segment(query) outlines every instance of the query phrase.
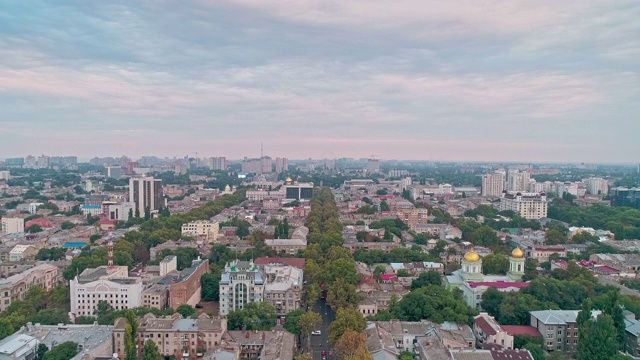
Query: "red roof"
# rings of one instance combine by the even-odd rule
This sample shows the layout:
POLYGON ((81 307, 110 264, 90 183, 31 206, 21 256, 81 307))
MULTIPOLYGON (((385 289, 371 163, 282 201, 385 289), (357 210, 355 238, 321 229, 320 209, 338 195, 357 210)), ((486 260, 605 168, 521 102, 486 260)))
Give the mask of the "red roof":
POLYGON ((382 280, 387 281, 397 279, 397 276, 394 274, 382 274, 380 275, 382 280))
POLYGON ((608 274, 616 274, 620 273, 620 271, 614 268, 604 265, 602 266, 596 266, 594 269, 594 271, 603 273, 608 274))
POLYGON ((103 220, 99 220, 99 224, 102 225, 112 225, 116 223, 116 220, 112 220, 104 219, 103 220))
POLYGON ((258 265, 281 264, 288 266, 292 266, 300 269, 304 269, 305 263, 305 258, 293 258, 271 257, 260 257, 255 260, 255 264, 258 265))
POLYGON ((502 281, 492 282, 475 282, 469 281, 468 283, 470 288, 475 288, 480 286, 495 287, 498 289, 505 289, 511 287, 521 288, 530 286, 528 282, 506 282, 502 281))
POLYGON ((474 321, 477 326, 487 335, 488 335, 492 336, 498 334, 495 330, 487 320, 484 316, 478 316, 474 321))
POLYGON ((536 328, 532 326, 522 325, 502 325, 502 327, 508 334, 513 336, 518 335, 528 335, 536 337, 538 337, 542 336, 536 328))
POLYGON ((45 218, 38 218, 30 220, 25 224, 25 229, 27 229, 34 225, 38 225, 42 227, 43 228, 50 228, 54 227, 53 223, 49 220, 45 218))

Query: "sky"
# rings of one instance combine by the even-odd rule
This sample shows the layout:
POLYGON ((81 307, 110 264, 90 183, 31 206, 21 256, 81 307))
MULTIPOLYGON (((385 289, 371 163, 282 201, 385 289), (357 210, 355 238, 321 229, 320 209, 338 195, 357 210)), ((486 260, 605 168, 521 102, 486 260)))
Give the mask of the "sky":
POLYGON ((0 9, 0 158, 46 154, 52 156, 75 155, 83 159, 98 156, 225 156, 231 159, 260 156, 261 142, 265 155, 294 158, 371 157, 386 159, 555 162, 640 162, 640 2, 636 0, 606 1, 559 1, 299 0, 53 1, 28 1, 5 1, 0 9))

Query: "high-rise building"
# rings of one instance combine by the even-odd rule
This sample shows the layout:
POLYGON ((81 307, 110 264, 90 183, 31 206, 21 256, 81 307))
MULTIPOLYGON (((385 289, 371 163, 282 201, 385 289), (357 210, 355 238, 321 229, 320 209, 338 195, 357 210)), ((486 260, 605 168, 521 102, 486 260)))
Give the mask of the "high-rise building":
POLYGON ((24 158, 7 158, 5 161, 6 166, 13 167, 22 167, 25 163, 24 158))
POLYGON ((165 205, 163 196, 162 183, 162 179, 155 179, 152 177, 142 177, 138 178, 130 178, 129 185, 129 202, 135 203, 134 212, 136 208, 142 217, 147 207, 151 210, 158 210, 165 205))
POLYGON ((501 172, 497 172, 492 174, 486 174, 482 176, 482 196, 493 197, 500 197, 504 189, 504 176, 501 172))
POLYGON ((105 169, 107 169, 107 176, 108 178, 112 178, 118 180, 121 178, 122 174, 122 168, 119 166, 109 166, 105 169))
POLYGON ((379 173, 380 172, 380 168, 379 159, 375 159, 371 158, 372 159, 368 159, 367 166, 367 172, 373 174, 379 173))
POLYGON ((536 220, 547 217, 547 211, 548 205, 546 197, 546 193, 532 193, 510 192, 508 193, 503 193, 500 203, 499 211, 510 210, 519 213, 524 218, 530 220, 536 220))
POLYGON ((9 180, 10 176, 10 171, 0 171, 0 180, 9 180))
POLYGON ((210 168, 215 171, 222 171, 226 170, 227 166, 226 159, 225 157, 211 157, 210 168))
POLYGON ((619 187, 615 188, 612 188, 610 192, 611 202, 611 206, 623 206, 635 208, 640 210, 640 188, 630 188, 619 187))
POLYGON ((288 158, 281 158, 277 157, 275 161, 275 169, 276 173, 281 173, 287 171, 288 171, 288 158))
POLYGON ((529 172, 525 171, 513 170, 508 171, 508 191, 528 191, 530 176, 529 172))
POLYGON ((49 157, 45 155, 42 155, 37 158, 36 168, 48 168, 49 166, 49 162, 50 158, 49 157))
POLYGON ((583 181, 587 187, 587 193, 595 195, 604 195, 608 193, 608 181, 604 179, 592 177, 584 180, 583 181))

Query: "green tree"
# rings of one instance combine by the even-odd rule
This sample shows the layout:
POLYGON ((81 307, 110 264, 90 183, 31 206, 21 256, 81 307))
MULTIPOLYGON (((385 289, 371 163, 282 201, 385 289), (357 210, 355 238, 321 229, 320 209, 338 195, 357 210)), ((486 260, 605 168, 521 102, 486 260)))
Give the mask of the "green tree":
POLYGON ((534 360, 544 360, 545 358, 544 352, 541 346, 537 344, 533 343, 529 343, 525 345, 524 344, 524 349, 528 350, 532 355, 534 360))
POLYGON ((149 339, 144 343, 143 355, 142 359, 145 360, 162 360, 163 358, 157 346, 153 340, 149 339))
POLYGON ((498 253, 493 253, 488 255, 487 255, 482 258, 482 266, 484 274, 501 275, 505 275, 509 270, 509 260, 504 254, 498 253))
POLYGON ((411 291, 421 287, 429 285, 433 285, 442 286, 442 276, 439 272, 432 270, 426 272, 420 273, 417 279, 413 280, 411 287, 411 291))
POLYGON ((337 311, 335 320, 331 324, 329 328, 329 341, 333 344, 348 330, 352 330, 356 332, 363 332, 366 326, 366 320, 357 308, 339 308, 337 311))
POLYGON ((45 344, 41 343, 38 346, 36 355, 35 359, 38 360, 43 360, 44 356, 44 355, 49 349, 45 344))
POLYGON ((606 314, 600 314, 596 321, 588 320, 579 330, 579 338, 577 350, 577 360, 606 360, 610 359, 617 353, 618 345, 618 341, 616 335, 616 331, 612 317, 606 314))
POLYGON ((70 319, 66 310, 53 308, 51 309, 43 309, 39 311, 29 320, 33 323, 39 323, 43 325, 49 325, 66 324, 70 323, 70 319))
POLYGON ((13 334, 13 327, 10 321, 4 318, 0 318, 0 340, 1 340, 10 335, 13 334))
POLYGON ((64 230, 71 229, 75 227, 76 225, 72 222, 68 221, 64 221, 66 222, 61 223, 61 229, 64 230))
POLYGON ((298 309, 293 311, 292 311, 287 314, 283 326, 286 330, 294 334, 299 335, 302 333, 298 324, 299 318, 306 312, 302 309, 298 309))
POLYGON ((215 274, 209 273, 204 273, 201 278, 202 296, 202 300, 207 301, 219 301, 219 282, 220 276, 215 274))
POLYGON ((500 292, 496 287, 491 287, 483 293, 482 298, 481 306, 488 314, 497 318, 499 317, 499 307, 502 302, 504 297, 504 293, 500 292))
POLYGON ((176 310, 176 312, 181 314, 184 318, 187 318, 192 316, 195 315, 195 310, 191 305, 187 304, 183 304, 179 306, 178 306, 176 310))
POLYGON ((74 342, 68 341, 58 345, 54 347, 50 350, 45 353, 42 360, 68 360, 72 358, 78 354, 78 345, 74 342))
POLYGON ((38 233, 43 231, 43 229, 40 225, 36 224, 32 224, 27 230, 27 232, 32 234, 34 233, 38 233))
POLYGON ((131 325, 127 323, 125 326, 124 343, 125 341, 125 354, 126 352, 125 360, 137 360, 136 339, 133 334, 131 325))
POLYGON ((497 235, 495 231, 491 228, 485 225, 483 225, 472 232, 470 237, 470 241, 475 245, 483 246, 491 248, 495 248, 500 244, 500 240, 497 235))
POLYGON ((545 233, 545 244, 547 245, 551 245, 564 244, 568 241, 566 235, 558 230, 554 229, 548 229, 545 233))
POLYGON ((583 303, 580 311, 576 319, 576 325, 580 330, 591 318, 591 314, 593 307, 591 298, 587 298, 583 303))

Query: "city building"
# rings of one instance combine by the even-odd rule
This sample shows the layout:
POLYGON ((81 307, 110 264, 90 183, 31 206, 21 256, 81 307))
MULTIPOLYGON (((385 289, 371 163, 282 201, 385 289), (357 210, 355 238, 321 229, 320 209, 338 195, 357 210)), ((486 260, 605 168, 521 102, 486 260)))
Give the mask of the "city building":
POLYGON ((18 333, 35 338, 39 344, 44 344, 50 349, 67 341, 76 342, 78 353, 73 359, 110 359, 113 354, 113 325, 102 325, 92 324, 88 325, 78 324, 50 325, 45 325, 28 323, 18 333))
POLYGON ((122 177, 122 168, 119 166, 109 166, 107 167, 106 168, 107 172, 106 176, 109 178, 112 178, 118 180, 122 177))
POLYGON ((6 170, 4 171, 0 171, 0 180, 7 180, 7 182, 10 178, 10 171, 6 170))
POLYGON ((257 301, 263 301, 264 295, 264 287, 266 280, 262 271, 251 261, 242 261, 236 260, 225 265, 225 271, 222 275, 219 285, 220 309, 220 315, 225 316, 230 312, 235 310, 242 309, 247 303, 257 301))
POLYGON ((276 173, 280 173, 288 171, 288 158, 281 158, 277 157, 275 160, 275 167, 276 173))
POLYGON ((58 267, 53 265, 44 263, 28 269, 21 273, 9 277, 5 279, 0 279, 0 311, 6 310, 13 301, 19 300, 23 300, 28 290, 32 286, 40 286, 44 291, 49 291, 59 284, 61 280, 61 275, 58 267))
POLYGON ((521 288, 528 287, 529 283, 520 281, 524 273, 524 252, 518 247, 513 250, 509 259, 510 265, 510 269, 507 275, 484 275, 482 271, 482 258, 472 249, 464 255, 461 261, 461 269, 455 271, 450 275, 444 277, 445 283, 445 287, 451 290, 455 288, 462 290, 464 299, 468 306, 479 309, 482 301, 482 296, 489 288, 494 287, 503 292, 517 291, 521 288))
POLYGON ((19 261, 25 259, 31 259, 35 257, 38 251, 34 246, 26 244, 18 244, 11 249, 9 253, 9 261, 19 261))
POLYGON ((0 360, 32 360, 36 358, 39 343, 36 338, 23 334, 17 333, 0 340, 0 360))
POLYGON ((375 174, 380 173, 380 163, 379 159, 375 159, 371 158, 367 160, 367 172, 370 174, 375 174))
POLYGON ((112 204, 107 205, 107 209, 108 219, 110 220, 125 221, 125 222, 129 220, 130 215, 134 216, 135 210, 135 204, 131 202, 124 202, 120 203, 112 204))
POLYGON ((547 210, 548 206, 546 194, 545 192, 539 193, 503 192, 499 205, 500 211, 510 210, 520 214, 524 218, 530 220, 536 220, 547 217, 547 210))
POLYGON ((504 188, 505 179, 504 178, 504 174, 500 172, 495 173, 482 175, 482 186, 481 195, 487 197, 500 197, 505 189, 504 188))
MULTIPOLYGON (((571 354, 575 354, 577 350, 578 338, 578 334, 579 330, 576 321, 579 311, 577 310, 543 310, 541 311, 531 311, 531 326, 537 329, 543 337, 543 348, 548 351, 561 351, 571 354)), ((592 311, 592 315, 596 314, 592 311)))
POLYGON ((485 344, 494 344, 498 345, 503 349, 514 349, 514 337, 507 332, 495 319, 486 313, 483 312, 474 318, 473 330, 477 340, 478 348, 485 344))
POLYGON ((640 188, 630 188, 618 187, 616 188, 612 188, 609 193, 611 200, 611 205, 617 207, 631 207, 636 209, 640 209, 640 188))
POLYGON ((82 273, 70 281, 70 287, 71 313, 77 316, 93 316, 99 301, 105 301, 116 310, 138 307, 142 306, 141 297, 143 286, 141 278, 128 276, 128 268, 125 266, 100 266, 102 267, 85 269, 82 273))
MULTIPOLYGON (((204 314, 195 319, 185 319, 178 313, 165 317, 157 317, 150 313, 138 319, 136 346, 139 351, 138 358, 142 358, 142 350, 146 341, 151 340, 156 344, 161 354, 167 357, 172 356, 178 359, 185 359, 194 360, 202 357, 207 350, 219 347, 227 327, 226 319, 218 318, 211 318, 204 314)), ((118 318, 115 322, 113 332, 114 353, 118 353, 118 358, 126 359, 125 344, 125 328, 128 321, 124 318, 118 318)))
POLYGON ((271 303, 274 307, 278 316, 284 316, 294 310, 300 309, 303 295, 303 270, 291 266, 269 265, 264 265, 264 272, 266 279, 266 283, 264 289, 264 301, 271 303))
POLYGON ((508 175, 508 182, 507 191, 520 192, 528 191, 530 179, 530 174, 528 171, 514 170, 509 170, 508 175))
POLYGON ((424 208, 417 208, 413 207, 407 208, 398 208, 396 211, 396 216, 408 226, 411 230, 416 231, 416 229, 422 225, 426 225, 428 221, 428 209, 424 208))
POLYGON ((201 276, 209 272, 209 266, 208 259, 198 259, 192 261, 192 265, 180 271, 179 275, 174 276, 169 275, 160 283, 169 285, 168 293, 169 297, 168 306, 177 309, 180 305, 187 304, 195 307, 201 300, 201 276))
POLYGON ((248 174, 249 173, 263 174, 264 173, 270 173, 273 171, 272 164, 272 158, 265 155, 264 157, 257 159, 256 158, 252 159, 245 158, 242 162, 241 167, 242 173, 248 174))
POLYGON ((586 186, 588 194, 597 195, 604 195, 608 194, 608 181, 604 179, 592 177, 593 178, 584 179, 583 182, 586 186))
POLYGON ((220 358, 214 357, 213 360, 252 360, 256 359, 263 360, 278 360, 293 359, 297 349, 296 336, 288 331, 277 330, 267 331, 249 331, 235 330, 233 331, 227 331, 223 336, 223 344, 227 347, 234 349, 239 349, 239 354, 237 358, 220 358))
POLYGON ((181 230, 181 234, 187 236, 207 236, 210 241, 216 241, 219 235, 219 223, 216 221, 196 220, 186 224, 183 224, 181 230))
POLYGON ((24 218, 18 218, 4 217, 1 219, 2 233, 3 235, 17 233, 24 233, 24 218))
POLYGON ((291 239, 265 239, 265 244, 271 248, 278 252, 284 252, 291 255, 295 255, 298 251, 306 249, 307 245, 307 236, 309 232, 308 228, 304 226, 300 226, 295 229, 292 234, 291 239))
POLYGON ((139 212, 140 216, 144 216, 146 209, 154 210, 158 210, 165 205, 162 188, 162 180, 151 177, 142 177, 138 178, 131 178, 129 181, 129 202, 135 203, 135 207, 139 212))
POLYGON ((288 178, 283 186, 285 190, 285 198, 293 200, 303 200, 301 199, 309 200, 313 197, 313 191, 314 183, 299 183, 295 182, 288 178))
POLYGON ((222 171, 226 170, 227 166, 226 158, 224 157, 211 157, 210 160, 210 164, 209 168, 212 170, 217 171, 222 171))

